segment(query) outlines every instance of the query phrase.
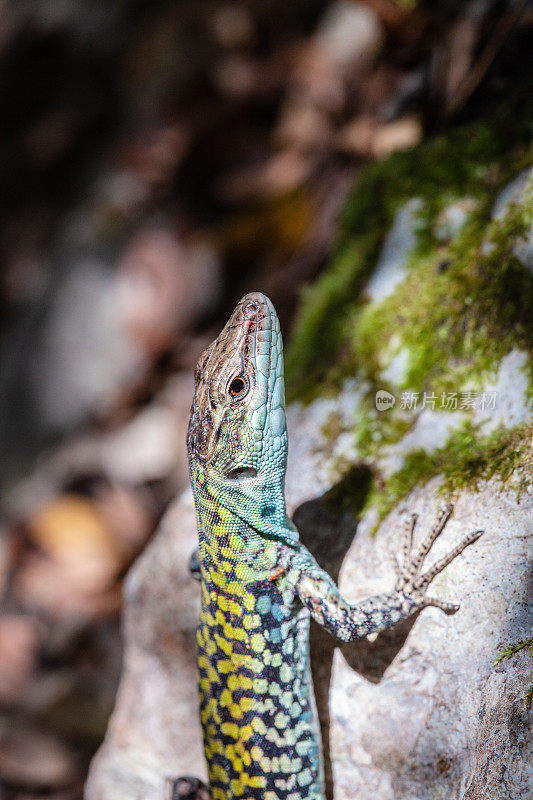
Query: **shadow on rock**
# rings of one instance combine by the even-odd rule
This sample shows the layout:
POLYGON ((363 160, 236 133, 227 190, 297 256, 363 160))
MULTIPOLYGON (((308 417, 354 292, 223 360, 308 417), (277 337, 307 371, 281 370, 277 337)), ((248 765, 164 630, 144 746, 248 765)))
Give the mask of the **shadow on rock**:
MULTIPOLYGON (((337 583, 344 558, 355 536, 363 507, 372 483, 372 472, 366 465, 357 465, 348 472, 341 481, 320 497, 306 502, 297 508, 293 517, 302 541, 321 565, 337 583)), ((333 780, 330 749, 330 730, 329 697, 334 649, 340 645, 322 627, 312 621, 310 639, 312 672, 323 745, 327 800, 333 798, 333 780)), ((380 635, 373 641, 365 639, 341 645, 340 650, 350 667, 372 682, 378 683, 402 647, 416 619, 416 615, 380 635)))

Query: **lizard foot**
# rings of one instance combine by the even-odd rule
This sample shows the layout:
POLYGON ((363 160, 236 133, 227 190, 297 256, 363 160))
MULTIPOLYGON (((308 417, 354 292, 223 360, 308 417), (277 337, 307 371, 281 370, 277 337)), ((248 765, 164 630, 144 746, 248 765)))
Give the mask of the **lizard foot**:
POLYGON ((199 779, 191 777, 182 777, 175 779, 167 779, 168 790, 167 795, 167 800, 211 800, 210 792, 207 786, 199 779))
POLYGON ((417 520, 417 514, 412 514, 408 520, 404 530, 401 554, 401 560, 398 564, 398 576, 395 588, 396 592, 405 597, 406 603, 413 604, 420 609, 429 606, 438 607, 448 614, 456 613, 459 608, 458 604, 442 601, 436 598, 428 597, 425 593, 431 581, 467 547, 475 542, 485 531, 476 530, 465 537, 445 556, 439 560, 426 572, 421 572, 422 565, 433 544, 444 528, 453 510, 453 506, 448 503, 440 508, 435 525, 413 556, 412 551, 412 545, 413 535, 417 520))

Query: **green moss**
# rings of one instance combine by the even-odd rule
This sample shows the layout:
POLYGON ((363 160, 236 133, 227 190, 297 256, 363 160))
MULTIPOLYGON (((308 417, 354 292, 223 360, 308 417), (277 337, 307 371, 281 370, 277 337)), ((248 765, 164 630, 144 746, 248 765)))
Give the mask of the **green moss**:
POLYGON ((440 375, 449 367, 450 355, 466 377, 474 365, 477 375, 491 365, 513 342, 531 337, 531 328, 526 311, 533 296, 533 280, 511 254, 510 235, 519 235, 527 227, 527 214, 523 206, 513 208, 503 221, 489 222, 490 207, 497 192, 517 171, 533 161, 530 148, 531 118, 525 112, 510 134, 507 119, 471 125, 369 166, 362 172, 342 215, 337 253, 330 269, 311 287, 304 289, 301 308, 286 355, 288 398, 309 399, 325 386, 338 386, 344 376, 358 372, 372 376, 379 370, 379 356, 393 333, 401 333, 402 339, 414 351, 407 381, 414 390, 440 375), (418 244, 410 264, 410 275, 391 297, 377 308, 374 303, 365 308, 362 290, 374 267, 380 247, 399 207, 412 196, 424 200, 418 228, 418 244), (468 196, 476 201, 476 208, 458 239, 447 246, 438 242, 434 232, 437 215, 454 200, 468 196), (480 247, 487 228, 496 246, 491 255, 480 256, 480 247), (451 262, 446 272, 439 271, 440 262, 451 262))
POLYGON ((339 355, 342 363, 342 355, 339 351, 339 343, 345 339, 344 331, 348 300, 357 298, 371 271, 386 229, 374 227, 372 231, 348 242, 331 267, 314 286, 302 289, 302 310, 285 355, 286 382, 288 399, 310 399, 314 394, 316 384, 334 371, 332 360, 339 355))
POLYGON ((511 206, 504 219, 480 225, 480 210, 473 215, 462 234, 448 247, 435 249, 424 255, 416 254, 412 257, 407 277, 383 303, 369 305, 365 308, 356 307, 349 316, 347 325, 353 369, 357 363, 362 372, 375 380, 381 368, 380 354, 386 351, 392 334, 399 336, 400 345, 409 351, 409 366, 401 387, 415 391, 456 392, 467 383, 480 388, 487 372, 495 369, 503 356, 516 346, 533 351, 533 276, 513 255, 512 248, 516 237, 525 234, 533 223, 533 201, 511 206), (490 240, 493 248, 489 255, 482 254, 482 244, 490 240), (444 274, 438 270, 443 260, 448 265, 444 274))
POLYGON ((481 437, 473 425, 469 422, 452 434, 444 447, 429 453, 420 448, 407 454, 402 468, 385 480, 378 475, 367 498, 366 510, 373 506, 378 509, 380 521, 416 486, 437 475, 444 476, 439 491, 448 497, 458 489, 467 486, 476 490, 481 482, 497 475, 504 486, 517 470, 517 482, 513 485, 519 497, 533 480, 533 422, 511 430, 499 430, 481 437))
MULTIPOLYGON (((533 636, 526 640, 515 643, 504 649, 499 653, 494 662, 495 666, 501 662, 504 658, 509 659, 513 657, 522 650, 528 648, 530 656, 533 660, 533 636)), ((526 693, 526 705, 530 707, 533 700, 533 669, 532 672, 531 681, 526 693)))
MULTIPOLYGON (((508 114, 485 123, 473 124, 363 169, 342 216, 338 246, 331 268, 311 287, 306 288, 286 358, 288 399, 308 400, 336 392, 349 375, 367 387, 350 428, 358 453, 373 471, 374 478, 365 500, 365 510, 376 507, 380 520, 417 485, 442 474, 441 492, 450 495, 463 486, 473 487, 494 476, 521 493, 533 477, 532 425, 483 435, 470 421, 454 431, 443 448, 430 453, 420 449, 407 454, 402 468, 385 480, 377 468, 386 447, 402 439, 417 417, 403 410, 400 402, 385 413, 377 412, 374 402, 377 389, 387 389, 398 398, 399 391, 434 393, 438 407, 441 394, 481 391, 494 379, 502 358, 516 347, 533 353, 533 276, 512 253, 518 238, 527 235, 533 224, 533 181, 519 203, 510 203, 503 218, 490 219, 495 197, 516 174, 533 163, 531 109, 514 113, 514 126, 508 126, 508 114), (365 301, 363 288, 374 267, 384 238, 401 206, 414 196, 423 200, 417 220, 417 243, 406 265, 406 276, 391 295, 381 303, 365 301), (468 215, 460 233, 448 241, 443 234, 440 213, 454 202, 469 197, 468 215), (397 386, 389 386, 380 375, 399 351, 407 352, 407 370, 397 386)), ((345 420, 333 412, 323 428, 325 456, 331 458, 338 435, 347 431, 345 420)), ((350 481, 338 485, 335 503, 349 503, 356 490, 350 481)), ((335 466, 340 473, 352 466, 339 461, 335 466)))
MULTIPOLYGON (((413 424, 413 419, 409 416, 401 414, 377 411, 374 404, 375 392, 375 387, 372 385, 368 393, 362 400, 360 406, 360 415, 354 429, 355 442, 358 452, 362 458, 370 458, 377 454, 383 444, 393 444, 399 441, 409 430, 413 424)), ((379 388, 387 388, 381 383, 379 388)))

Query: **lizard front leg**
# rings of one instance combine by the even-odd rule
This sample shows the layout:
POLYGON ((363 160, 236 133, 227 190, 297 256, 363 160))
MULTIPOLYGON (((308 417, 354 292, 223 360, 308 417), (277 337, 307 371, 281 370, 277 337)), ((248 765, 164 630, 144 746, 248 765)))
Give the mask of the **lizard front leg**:
POLYGON ((426 572, 421 572, 424 560, 434 542, 444 528, 452 510, 449 504, 441 509, 435 525, 416 553, 412 556, 412 538, 417 517, 412 515, 405 530, 402 547, 402 560, 398 567, 398 577, 393 592, 363 599, 350 604, 341 596, 337 587, 330 577, 302 547, 292 559, 291 570, 295 576, 295 590, 301 601, 310 610, 312 617, 335 637, 343 641, 350 641, 385 630, 405 619, 426 606, 436 606, 451 615, 459 609, 458 605, 427 596, 426 591, 432 580, 459 554, 482 535, 483 531, 476 531, 463 538, 451 552, 437 562, 426 572))

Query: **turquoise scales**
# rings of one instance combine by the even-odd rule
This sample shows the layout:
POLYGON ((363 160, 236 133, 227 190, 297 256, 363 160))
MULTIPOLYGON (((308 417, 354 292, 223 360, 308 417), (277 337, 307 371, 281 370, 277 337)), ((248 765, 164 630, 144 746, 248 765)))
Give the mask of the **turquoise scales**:
POLYGON ((429 604, 453 614, 459 606, 427 597, 425 591, 431 580, 467 546, 479 538, 480 530, 463 539, 448 555, 423 574, 420 568, 434 540, 443 529, 452 508, 442 508, 435 526, 413 558, 411 550, 414 516, 404 534, 402 563, 394 592, 348 604, 332 581, 298 540, 298 532, 286 515, 284 493, 287 446, 285 418, 282 344, 277 317, 271 302, 259 292, 243 297, 220 335, 200 358, 195 375, 196 385, 188 432, 190 473, 197 513, 202 601, 198 638, 198 666, 201 718, 212 800, 324 800, 320 740, 309 668, 308 637, 310 615, 341 641, 350 641, 388 628, 429 604))

